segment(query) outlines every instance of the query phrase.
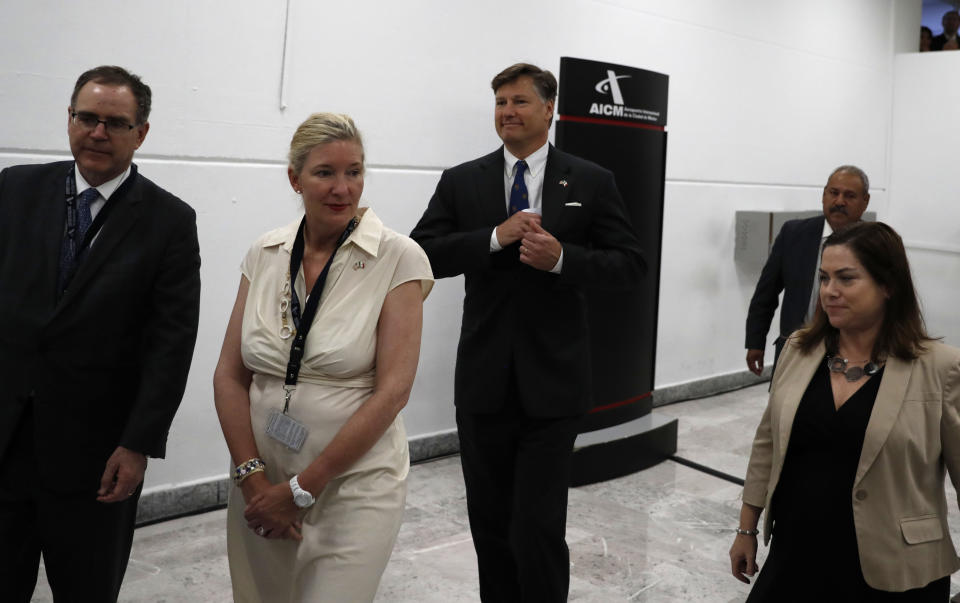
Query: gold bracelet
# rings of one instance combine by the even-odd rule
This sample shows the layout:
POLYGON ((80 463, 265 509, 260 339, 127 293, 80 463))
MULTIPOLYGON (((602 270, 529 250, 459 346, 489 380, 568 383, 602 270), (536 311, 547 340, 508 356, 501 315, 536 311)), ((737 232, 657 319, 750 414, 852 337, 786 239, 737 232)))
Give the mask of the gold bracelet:
POLYGON ((238 487, 242 482, 245 479, 254 473, 265 471, 266 465, 263 460, 258 457, 254 457, 237 466, 235 469, 233 479, 238 487))
POLYGON ((245 479, 249 477, 253 474, 264 471, 264 467, 258 467, 254 469, 247 472, 242 476, 238 479, 236 479, 236 485, 239 487, 245 479))

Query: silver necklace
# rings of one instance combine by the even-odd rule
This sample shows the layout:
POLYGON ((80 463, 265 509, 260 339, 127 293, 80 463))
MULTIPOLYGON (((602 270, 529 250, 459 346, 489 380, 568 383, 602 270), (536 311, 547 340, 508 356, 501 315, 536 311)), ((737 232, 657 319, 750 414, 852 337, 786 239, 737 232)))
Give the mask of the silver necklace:
POLYGON ((876 374, 880 371, 880 366, 873 362, 868 362, 862 366, 848 366, 848 359, 837 356, 827 356, 827 366, 831 372, 843 374, 848 382, 854 382, 860 380, 864 375, 871 376, 876 374))

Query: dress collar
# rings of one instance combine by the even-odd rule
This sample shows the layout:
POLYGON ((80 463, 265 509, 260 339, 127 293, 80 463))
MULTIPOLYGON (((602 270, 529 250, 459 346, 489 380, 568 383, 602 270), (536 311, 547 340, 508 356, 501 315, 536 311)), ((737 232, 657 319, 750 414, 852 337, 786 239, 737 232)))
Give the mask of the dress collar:
MULTIPOLYGON (((344 246, 351 244, 355 245, 371 256, 376 257, 378 252, 384 226, 380 219, 370 207, 363 207, 358 210, 359 223, 344 242, 344 246)), ((290 254, 302 217, 278 229, 264 238, 262 246, 267 247, 279 245, 290 254)))

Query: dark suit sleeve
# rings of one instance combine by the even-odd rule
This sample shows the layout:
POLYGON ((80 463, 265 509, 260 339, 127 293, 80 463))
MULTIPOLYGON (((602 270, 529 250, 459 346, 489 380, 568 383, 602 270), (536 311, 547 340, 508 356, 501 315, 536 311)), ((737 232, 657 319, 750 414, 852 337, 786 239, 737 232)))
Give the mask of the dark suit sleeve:
POLYGON ((425 212, 410 235, 427 253, 435 278, 444 278, 491 267, 492 263, 490 248, 490 241, 494 227, 486 226, 464 231, 460 231, 460 225, 465 222, 459 212, 464 210, 457 204, 466 202, 467 197, 462 178, 458 178, 448 170, 443 173, 425 212))
POLYGON ((766 346, 767 335, 775 312, 779 304, 779 296, 784 287, 783 266, 786 243, 784 242, 785 234, 790 231, 791 223, 787 222, 781 229, 776 238, 769 257, 763 268, 748 309, 745 344, 746 349, 754 349, 763 350, 766 346))
POLYGON ((563 263, 560 278, 562 283, 601 289, 619 289, 637 286, 647 271, 647 265, 639 243, 625 211, 625 207, 611 173, 602 171, 596 195, 586 244, 561 241, 563 249, 563 263))
POLYGON ((198 323, 200 291, 200 261, 195 212, 188 208, 170 230, 166 250, 152 288, 150 307, 144 309, 144 328, 139 360, 140 368, 139 388, 119 445, 154 457, 164 457, 168 430, 183 395, 195 345, 198 323))

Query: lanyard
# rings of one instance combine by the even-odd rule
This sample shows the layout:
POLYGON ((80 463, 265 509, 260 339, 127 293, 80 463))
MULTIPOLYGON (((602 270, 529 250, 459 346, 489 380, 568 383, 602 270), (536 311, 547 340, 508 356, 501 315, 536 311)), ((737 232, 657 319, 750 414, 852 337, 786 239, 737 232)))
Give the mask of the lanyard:
POLYGON ((289 269, 291 297, 291 313, 296 330, 291 346, 285 381, 285 394, 284 413, 286 413, 289 405, 290 394, 297 382, 305 346, 305 341, 310 330, 319 305, 319 301, 333 260, 337 251, 358 223, 356 219, 351 220, 339 238, 334 249, 317 279, 309 295, 301 317, 300 301, 295 288, 295 281, 304 255, 304 230, 306 217, 304 217, 299 227, 292 250, 289 269))
MULTIPOLYGON (((86 250, 102 228, 106 219, 117 203, 111 203, 110 200, 116 200, 123 196, 130 187, 137 173, 135 166, 131 166, 131 172, 105 203, 93 220, 83 239, 77 247, 77 258, 86 250)), ((67 227, 76 229, 76 201, 78 194, 74 171, 72 167, 68 175, 66 194, 66 200, 68 208, 67 217, 67 227)))
POLYGON ((123 196, 130 187, 136 175, 136 167, 131 164, 131 172, 121 185, 114 192, 97 214, 81 241, 76 241, 77 217, 77 202, 78 194, 75 174, 73 165, 69 170, 66 181, 66 233, 74 247, 74 260, 72 266, 67 267, 69 271, 64 280, 64 286, 70 282, 78 267, 83 255, 102 228, 108 216, 116 206, 119 198, 123 196))

